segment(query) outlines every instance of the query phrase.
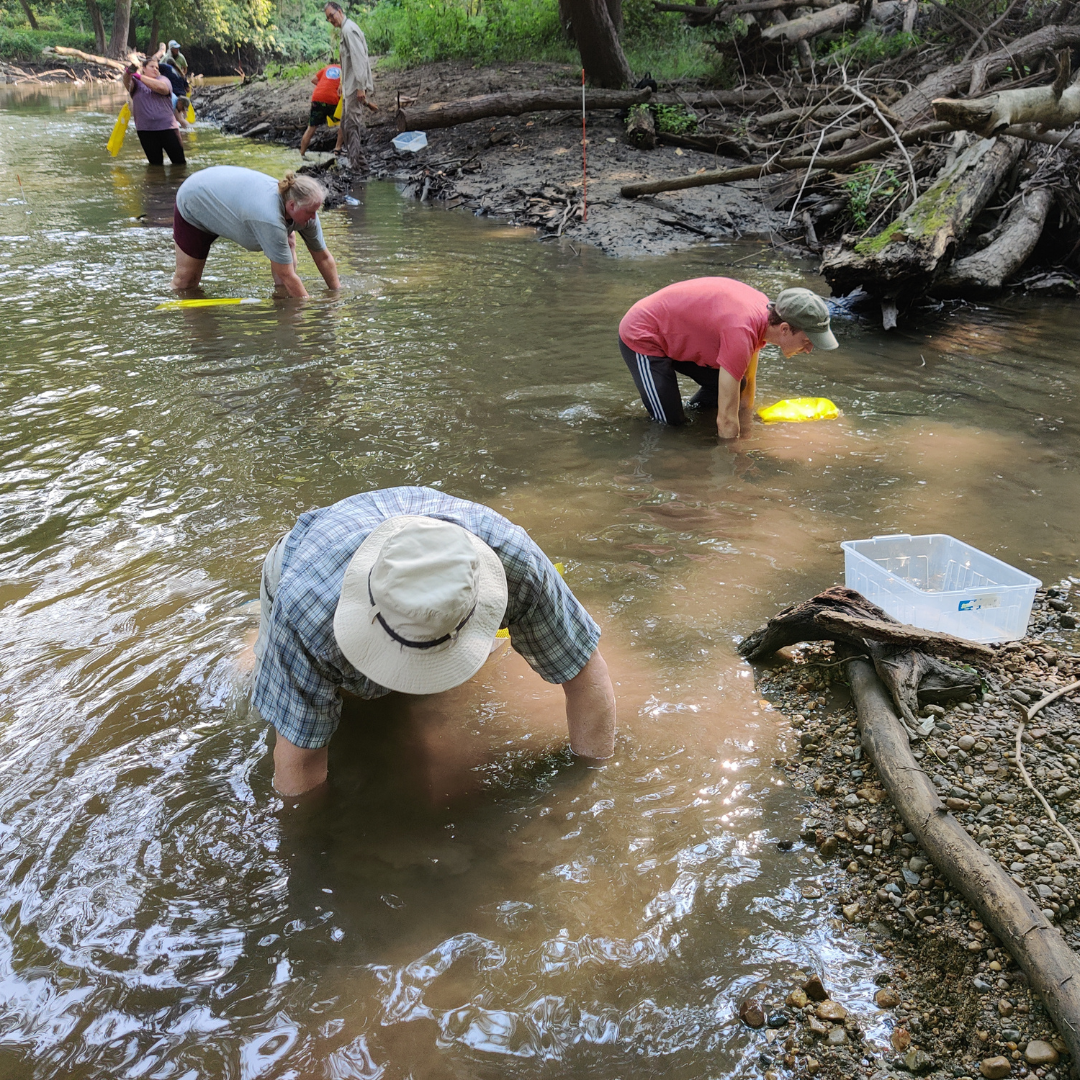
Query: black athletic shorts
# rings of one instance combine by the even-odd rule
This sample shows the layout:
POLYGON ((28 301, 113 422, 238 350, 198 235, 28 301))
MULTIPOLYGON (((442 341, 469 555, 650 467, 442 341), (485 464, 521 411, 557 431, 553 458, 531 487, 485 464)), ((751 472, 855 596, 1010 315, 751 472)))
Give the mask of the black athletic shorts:
POLYGON ((326 123, 327 119, 332 119, 337 107, 337 103, 331 104, 316 101, 312 101, 310 106, 309 123, 309 127, 317 127, 326 123))
POLYGON ((176 129, 137 131, 138 137, 150 165, 163 165, 163 152, 168 154, 170 161, 174 164, 185 164, 186 160, 182 142, 176 129))

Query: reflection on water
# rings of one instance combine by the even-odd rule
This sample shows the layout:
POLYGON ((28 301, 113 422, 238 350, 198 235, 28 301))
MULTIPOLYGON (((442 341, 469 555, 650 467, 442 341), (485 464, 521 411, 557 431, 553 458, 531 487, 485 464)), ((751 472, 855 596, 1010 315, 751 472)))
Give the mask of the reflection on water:
MULTIPOLYGON (((6 336, 0 408, 0 1076, 398 1077, 580 1075, 757 1076, 757 1038, 736 1021, 738 996, 762 981, 779 984, 799 967, 817 971, 869 1022, 874 953, 800 892, 800 882, 824 872, 801 845, 781 854, 773 841, 797 838, 804 799, 773 766, 786 741, 732 643, 780 606, 839 579, 841 540, 898 530, 951 532, 1050 581, 1075 569, 1078 331, 1054 303, 931 315, 914 332, 889 337, 845 322, 840 352, 762 362, 763 398, 827 394, 844 410, 837 423, 760 428, 736 447, 718 447, 707 420, 678 431, 648 425, 614 343, 618 318, 638 296, 680 277, 728 271, 770 291, 807 278, 800 267, 751 268, 754 248, 714 247, 667 260, 620 263, 402 201, 390 186, 370 185, 359 206, 323 216, 346 288, 328 298, 304 255, 300 274, 318 287, 310 302, 158 313, 172 272, 171 199, 183 171, 147 168, 133 139, 115 161, 103 151, 120 98, 48 90, 7 96, 0 118, 0 291, 6 336), (348 713, 331 751, 331 789, 316 803, 287 807, 272 793, 266 734, 248 715, 234 661, 249 633, 261 554, 301 511, 370 487, 424 482, 493 505, 531 530, 599 621, 621 701, 618 754, 604 769, 586 769, 562 756, 562 699, 512 654, 498 656, 448 704, 389 699, 348 713)), ((263 257, 216 244, 203 282, 209 295, 270 296, 263 257)), ((229 160, 279 173, 295 155, 201 129, 187 136, 192 169, 229 160)))

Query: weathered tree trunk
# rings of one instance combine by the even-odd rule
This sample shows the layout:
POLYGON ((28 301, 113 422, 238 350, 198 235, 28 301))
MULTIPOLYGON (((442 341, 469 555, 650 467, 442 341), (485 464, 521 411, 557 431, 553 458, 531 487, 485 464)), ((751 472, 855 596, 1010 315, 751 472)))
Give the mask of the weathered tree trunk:
MULTIPOLYGON (((552 89, 536 91, 512 91, 478 96, 451 102, 437 103, 430 106, 399 109, 396 116, 397 130, 430 130, 436 128, 449 127, 488 117, 518 115, 531 112, 555 110, 580 110, 582 99, 581 90, 552 89)), ((585 95, 585 109, 623 109, 649 100, 652 91, 647 88, 641 90, 619 91, 588 90, 585 95)))
POLYGON ((866 661, 850 660, 846 666, 856 706, 862 747, 873 764, 894 806, 929 857, 936 871, 974 907, 986 928, 999 938, 1042 1000, 1075 1061, 1080 1060, 1080 960, 1034 902, 1012 880, 986 850, 977 845, 943 803, 910 749, 907 734, 892 709, 884 688, 866 661))
POLYGON ((768 27, 761 32, 761 36, 764 41, 773 42, 781 41, 792 44, 809 39, 822 33, 856 27, 862 22, 862 12, 859 5, 852 3, 842 3, 835 6, 795 19, 768 27))
POLYGON ((98 54, 104 54, 106 47, 105 31, 100 8, 96 0, 86 0, 87 6, 94 32, 95 38, 95 48, 98 54))
POLYGON ((570 16, 578 49, 587 78, 596 86, 612 89, 624 88, 631 81, 632 75, 619 41, 617 31, 609 12, 606 0, 566 0, 566 8, 570 16))
POLYGON ((865 239, 847 236, 825 254, 820 271, 838 295, 846 295, 859 286, 895 304, 926 291, 939 272, 943 270, 973 222, 1018 159, 1022 143, 1011 139, 986 139, 974 144, 943 172, 934 185, 902 213, 880 235, 865 239))
POLYGON ((55 46, 48 49, 43 49, 43 53, 51 52, 61 56, 71 56, 89 62, 99 64, 121 72, 125 70, 126 66, 123 62, 103 56, 86 53, 80 50, 61 46, 55 46))
POLYGON ((147 55, 153 55, 156 51, 160 42, 159 38, 160 32, 160 17, 156 10, 155 10, 152 16, 149 38, 146 49, 147 55))
POLYGON ((121 59, 128 54, 128 35, 132 0, 116 0, 114 11, 114 18, 112 30, 106 54, 113 59, 121 59))
POLYGON ((932 104, 935 118, 948 122, 958 129, 970 130, 985 137, 991 136, 1012 125, 1035 123, 1045 127, 1067 128, 1080 119, 1080 85, 1074 83, 1062 91, 1053 86, 1034 87, 1003 91, 972 100, 962 100, 943 98, 935 99, 932 104))
POLYGON ((646 106, 632 109, 626 125, 627 140, 638 149, 651 150, 655 148, 657 141, 656 125, 651 110, 646 106))
POLYGON ((999 290, 1005 282, 1017 272, 1034 250, 1041 236, 1053 199, 1051 191, 1045 187, 1025 193, 1012 207, 1000 235, 981 251, 954 262, 935 283, 934 292, 938 295, 961 295, 973 292, 991 292, 999 290))
POLYGON ((25 14, 32 29, 37 31, 38 25, 35 16, 27 0, 20 0, 20 4, 25 14))
POLYGON ((623 17, 622 0, 605 0, 608 14, 617 35, 622 33, 623 28, 623 17))

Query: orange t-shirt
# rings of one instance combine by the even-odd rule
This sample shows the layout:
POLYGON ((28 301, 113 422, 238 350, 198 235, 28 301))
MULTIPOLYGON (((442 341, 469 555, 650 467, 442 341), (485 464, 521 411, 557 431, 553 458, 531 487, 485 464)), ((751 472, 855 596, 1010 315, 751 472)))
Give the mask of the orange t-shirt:
POLYGON ((336 105, 340 97, 341 75, 341 67, 335 64, 326 66, 317 73, 317 81, 311 100, 317 102, 336 105))
POLYGON ((739 381, 745 376, 752 356, 765 344, 769 298, 763 293, 737 280, 721 277, 704 277, 674 283, 640 300, 626 313, 619 326, 620 339, 634 352, 694 363, 705 367, 722 368, 739 381))

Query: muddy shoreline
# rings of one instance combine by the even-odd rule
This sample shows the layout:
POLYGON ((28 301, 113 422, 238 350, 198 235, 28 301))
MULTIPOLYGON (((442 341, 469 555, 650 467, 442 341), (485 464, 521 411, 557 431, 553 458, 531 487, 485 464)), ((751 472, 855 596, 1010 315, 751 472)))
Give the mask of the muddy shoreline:
MULTIPOLYGON (((1019 969, 962 898, 949 889, 890 804, 871 763, 862 756, 852 704, 831 644, 801 646, 759 673, 759 690, 787 721, 786 756, 774 763, 808 799, 808 815, 781 846, 812 851, 815 863, 835 869, 834 890, 815 897, 838 929, 857 936, 877 951, 893 975, 881 976, 874 1002, 890 1032, 888 1045, 870 1043, 850 1019, 822 1020, 815 1002, 800 999, 798 986, 766 988, 761 1005, 770 1027, 763 1027, 761 1052, 769 1067, 829 1078, 918 1074, 942 1079, 1004 1076, 1062 1080, 1070 1074, 1065 1045, 1019 969)), ((937 719, 932 733, 916 746, 915 754, 964 827, 1039 905, 1073 949, 1080 949, 1078 869, 1080 864, 1065 836, 1051 823, 1019 775, 1013 748, 1019 708, 1080 677, 1080 659, 1074 638, 1073 585, 1068 581, 1038 594, 1026 639, 1002 647, 992 668, 984 673, 984 695, 949 707, 927 706, 922 714, 937 719)), ((1024 764, 1063 822, 1071 827, 1080 815, 1076 777, 1080 744, 1080 700, 1075 694, 1046 707, 1024 736, 1024 764)))
MULTIPOLYGON (((759 181, 695 189, 634 200, 622 199, 619 186, 637 180, 661 178, 738 163, 733 158, 665 144, 644 152, 626 142, 624 122, 614 110, 589 112, 587 135, 588 172, 587 215, 583 214, 581 118, 577 112, 545 112, 485 120, 428 132, 428 146, 417 154, 399 153, 392 145, 397 97, 423 104, 506 90, 578 85, 579 70, 569 66, 523 62, 474 68, 465 64, 437 63, 398 72, 376 72, 375 100, 381 111, 369 119, 366 146, 373 178, 399 182, 405 196, 536 229, 539 239, 562 237, 595 245, 613 256, 658 256, 704 243, 754 237, 780 244, 785 217, 765 205, 759 181)), ((200 117, 215 121, 224 131, 297 147, 306 124, 311 87, 307 80, 256 81, 240 86, 198 88, 193 98, 200 117)), ((316 132, 308 157, 316 163, 334 146, 335 131, 316 132)))

